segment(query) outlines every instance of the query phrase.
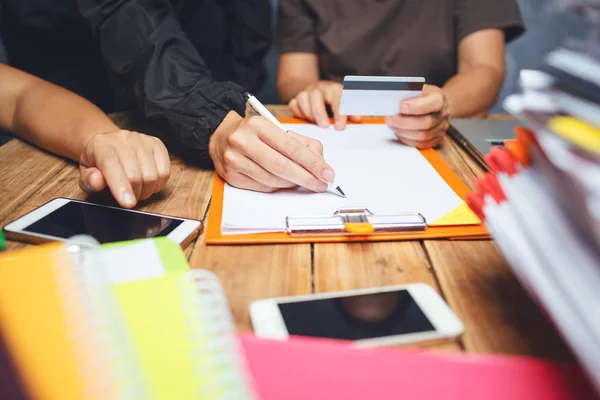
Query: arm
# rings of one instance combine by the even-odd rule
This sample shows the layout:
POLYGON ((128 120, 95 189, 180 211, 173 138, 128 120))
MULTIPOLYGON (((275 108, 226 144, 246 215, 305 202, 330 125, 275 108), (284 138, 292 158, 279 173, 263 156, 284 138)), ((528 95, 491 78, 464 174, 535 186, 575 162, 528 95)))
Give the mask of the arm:
POLYGON ((79 162, 81 175, 80 186, 87 191, 102 191, 108 186, 117 201, 124 207, 133 207, 139 199, 144 199, 157 192, 165 186, 170 174, 170 162, 166 149, 160 140, 134 132, 122 131, 98 108, 84 99, 68 91, 25 73, 4 65, 0 64, 0 120, 0 127, 49 151, 79 162))
POLYGON ((90 25, 99 45, 108 69, 117 87, 122 87, 132 96, 147 119, 157 123, 170 133, 171 142, 184 157, 206 166, 214 166, 218 174, 232 185, 247 189, 266 191, 299 185, 317 191, 324 191, 322 183, 333 181, 333 173, 320 154, 310 149, 312 139, 299 137, 292 138, 262 117, 241 119, 245 112, 245 100, 242 88, 232 83, 220 83, 214 81, 202 59, 182 31, 168 0, 78 0, 81 12, 90 25))
POLYGON ((264 59, 272 45, 272 16, 269 0, 221 0, 228 16, 229 38, 229 45, 232 51, 233 59, 233 69, 237 82, 249 91, 256 91, 261 87, 266 78, 266 70, 264 64, 264 59))
POLYGON ((504 78, 504 33, 498 29, 486 29, 469 34, 460 42, 459 47, 458 73, 447 82, 442 89, 426 84, 420 97, 402 102, 400 106, 400 114, 395 116, 386 118, 386 122, 394 131, 398 139, 405 144, 420 148, 426 148, 438 145, 447 131, 450 117, 481 117, 485 115, 496 99, 504 78))
POLYGON ((169 134, 165 139, 187 159, 208 167, 213 166, 208 151, 209 138, 230 111, 234 111, 243 116, 245 112, 245 101, 242 88, 230 82, 215 82, 203 60, 185 35, 168 0, 78 0, 80 11, 89 24, 96 39, 107 69, 115 85, 132 100, 147 120, 152 121, 169 134))
POLYGON ((98 108, 84 99, 68 91, 30 75, 7 66, 0 64, 0 75, 2 83, 0 87, 0 127, 53 153, 78 161, 81 154, 86 144, 97 134, 118 130, 117 126, 98 108))
POLYGON ((498 29, 490 29, 475 32, 469 35, 460 42, 458 50, 458 73, 443 86, 443 92, 447 99, 449 107, 449 113, 451 117, 484 117, 489 109, 493 106, 500 91, 504 78, 505 72, 504 49, 504 33, 498 29))
POLYGON ((330 105, 333 115, 335 128, 339 130, 344 129, 348 118, 355 122, 361 121, 359 116, 343 116, 339 112, 343 85, 338 82, 319 80, 318 56, 313 53, 287 53, 280 56, 280 61, 278 77, 278 86, 280 98, 288 103, 290 109, 296 117, 306 119, 323 127, 328 127, 330 123, 326 107, 330 105))
POLYGON ((286 103, 295 98, 298 94, 309 86, 319 82, 319 77, 318 56, 314 53, 285 53, 280 56, 278 73, 277 78, 277 83, 279 95, 281 100, 286 103))

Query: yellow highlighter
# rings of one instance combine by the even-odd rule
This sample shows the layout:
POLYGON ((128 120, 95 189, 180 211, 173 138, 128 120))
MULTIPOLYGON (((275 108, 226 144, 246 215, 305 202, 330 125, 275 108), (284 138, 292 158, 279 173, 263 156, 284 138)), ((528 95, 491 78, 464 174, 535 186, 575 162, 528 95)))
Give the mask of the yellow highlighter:
POLYGON ((555 133, 563 138, 580 147, 600 155, 600 129, 588 123, 572 117, 562 116, 551 118, 548 124, 548 128, 555 133))

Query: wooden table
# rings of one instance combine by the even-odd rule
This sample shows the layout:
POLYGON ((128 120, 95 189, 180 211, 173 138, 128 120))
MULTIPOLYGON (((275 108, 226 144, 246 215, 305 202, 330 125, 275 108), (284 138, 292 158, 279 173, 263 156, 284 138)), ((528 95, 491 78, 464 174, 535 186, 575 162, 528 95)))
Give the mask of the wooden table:
MULTIPOLYGON (((438 347, 458 351, 531 355, 569 361, 573 357, 553 328, 520 286, 493 242, 488 240, 455 241, 437 240, 373 243, 228 246, 207 246, 202 235, 185 250, 192 267, 211 270, 218 275, 225 289, 240 332, 251 330, 248 309, 250 302, 260 298, 419 282, 430 284, 442 295, 465 324, 465 334, 461 339, 438 347)), ((78 186, 79 171, 76 165, 43 152, 19 140, 13 140, 0 148, 0 227, 56 197, 87 199, 78 186)), ((196 219, 204 218, 210 199, 213 173, 186 165, 174 158, 171 178, 165 190, 138 206, 142 210, 196 219)), ((455 173, 469 185, 482 170, 447 137, 438 151, 455 173)), ((272 110, 279 116, 289 116, 287 107, 273 106, 272 110)), ((120 115, 114 118, 123 127, 130 128, 131 120, 120 115)), ((8 241, 9 250, 27 245, 8 241)), ((110 198, 99 196, 91 200, 110 203, 110 198)))

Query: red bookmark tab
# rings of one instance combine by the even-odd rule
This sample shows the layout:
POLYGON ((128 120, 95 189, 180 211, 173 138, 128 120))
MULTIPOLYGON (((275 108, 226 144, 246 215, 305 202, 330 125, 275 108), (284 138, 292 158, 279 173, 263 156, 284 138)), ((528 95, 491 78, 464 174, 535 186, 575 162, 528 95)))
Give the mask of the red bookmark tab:
POLYGON ((495 201, 499 204, 503 202, 507 199, 505 194, 495 174, 493 173, 486 173, 482 178, 475 180, 475 184, 477 191, 483 195, 491 195, 495 201))
POLYGON ((510 176, 514 175, 518 172, 515 158, 511 152, 505 148, 499 147, 494 147, 486 157, 486 161, 493 171, 497 173, 503 172, 509 174, 510 176))
POLYGON ((485 221, 485 215, 483 210, 485 203, 483 194, 474 191, 467 194, 466 202, 469 207, 481 221, 485 221))

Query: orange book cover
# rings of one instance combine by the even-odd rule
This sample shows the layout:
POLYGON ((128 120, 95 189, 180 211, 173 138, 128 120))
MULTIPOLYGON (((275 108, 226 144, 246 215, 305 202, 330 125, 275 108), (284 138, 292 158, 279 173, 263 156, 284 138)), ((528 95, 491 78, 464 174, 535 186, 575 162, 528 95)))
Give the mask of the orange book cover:
POLYGON ((101 350, 99 346, 94 345, 84 326, 75 327, 69 316, 82 316, 86 313, 80 301, 68 302, 68 291, 75 290, 77 283, 72 273, 72 269, 59 267, 69 264, 71 260, 62 243, 52 243, 0 255, 0 327, 5 344, 20 378, 30 398, 37 399, 80 399, 111 398, 111 390, 108 386, 101 389, 93 387, 95 379, 102 376, 84 376, 85 368, 82 368, 82 360, 93 365, 94 353, 101 350), (87 354, 77 353, 83 348, 88 349, 87 354))

